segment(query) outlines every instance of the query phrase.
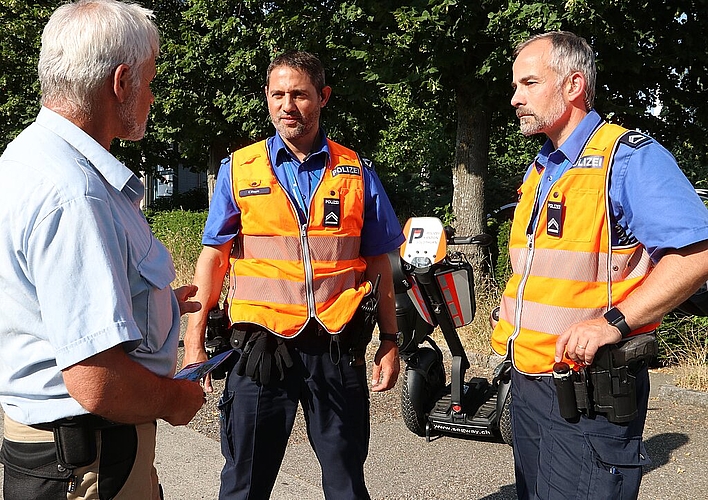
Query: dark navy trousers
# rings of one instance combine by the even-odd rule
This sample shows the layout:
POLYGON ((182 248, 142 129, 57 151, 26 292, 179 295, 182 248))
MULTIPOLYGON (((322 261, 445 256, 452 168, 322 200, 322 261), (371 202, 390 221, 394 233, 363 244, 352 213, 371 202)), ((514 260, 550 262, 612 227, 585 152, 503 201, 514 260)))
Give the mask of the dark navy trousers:
POLYGON ((589 419, 583 414, 577 423, 568 422, 560 416, 555 387, 551 376, 528 377, 512 369, 512 426, 517 495, 520 500, 532 499, 540 500, 597 499, 628 500, 637 498, 642 475, 642 466, 650 463, 642 439, 649 394, 648 368, 643 368, 637 375, 638 416, 626 425, 609 422, 602 414, 589 419))
POLYGON ((225 389, 220 402, 221 420, 221 448, 226 461, 221 474, 220 500, 253 500, 269 498, 282 462, 299 403, 302 405, 309 440, 321 466, 323 491, 328 500, 366 500, 370 498, 365 485, 363 468, 368 452, 370 431, 369 422, 369 398, 366 365, 350 366, 348 352, 333 342, 329 333, 319 334, 309 329, 287 343, 295 365, 288 370, 284 381, 264 386, 247 377, 229 373, 225 389))

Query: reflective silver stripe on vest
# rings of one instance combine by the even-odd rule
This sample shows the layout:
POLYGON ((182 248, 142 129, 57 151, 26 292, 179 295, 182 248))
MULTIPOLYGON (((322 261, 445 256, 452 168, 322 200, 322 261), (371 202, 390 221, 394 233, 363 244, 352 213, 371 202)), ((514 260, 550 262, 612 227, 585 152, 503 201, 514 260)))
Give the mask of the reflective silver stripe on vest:
MULTIPOLYGON (((576 323, 601 317, 606 311, 605 307, 595 308, 566 308, 537 303, 536 302, 524 301, 523 308, 523 329, 536 331, 556 335, 560 335, 570 326, 576 323)), ((515 303, 515 299, 510 297, 504 296, 502 299, 502 306, 505 310, 504 317, 509 318, 514 318, 515 303)))
MULTIPOLYGON (((247 276, 233 276, 236 289, 235 299, 250 302, 265 302, 278 304, 304 305, 306 289, 304 281, 295 281, 247 276)), ((354 270, 325 279, 316 280, 314 284, 314 295, 316 303, 323 303, 332 297, 350 288, 356 288, 357 284, 354 270)))
MULTIPOLYGON (((604 258, 606 254, 597 254, 590 252, 584 252, 544 249, 536 247, 534 260, 532 264, 531 275, 537 277, 569 280, 579 282, 608 282, 607 271, 604 258)), ((639 246, 636 251, 631 254, 612 254, 612 272, 611 281, 616 282, 645 276, 651 266, 650 256, 639 246)), ((510 249, 510 255, 512 262, 517 262, 517 268, 525 262, 529 251, 527 247, 510 249)))
MULTIPOLYGON (((300 237, 274 236, 261 236, 243 235, 243 258, 261 260, 281 260, 298 261, 302 260, 300 237)), ((360 242, 361 238, 357 236, 343 237, 314 236, 310 235, 308 238, 311 255, 311 259, 315 262, 319 261, 352 260, 359 258, 360 242)))

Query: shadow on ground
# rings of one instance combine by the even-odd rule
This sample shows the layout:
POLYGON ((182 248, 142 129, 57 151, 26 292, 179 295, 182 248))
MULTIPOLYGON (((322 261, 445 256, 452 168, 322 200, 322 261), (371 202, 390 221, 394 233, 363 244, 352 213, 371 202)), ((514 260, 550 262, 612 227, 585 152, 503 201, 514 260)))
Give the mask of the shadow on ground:
POLYGON ((661 467, 669 463, 671 459, 672 453, 685 445, 689 442, 689 436, 682 433, 664 433, 653 436, 644 441, 648 453, 652 461, 651 465, 643 466, 644 474, 647 474, 653 470, 661 467))

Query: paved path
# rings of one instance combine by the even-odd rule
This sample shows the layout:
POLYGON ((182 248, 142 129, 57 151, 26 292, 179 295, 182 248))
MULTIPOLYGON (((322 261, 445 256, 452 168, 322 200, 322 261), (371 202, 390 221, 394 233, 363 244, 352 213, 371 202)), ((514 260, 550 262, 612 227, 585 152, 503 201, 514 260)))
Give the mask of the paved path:
MULTIPOLYGON (((429 442, 410 433, 405 427, 395 407, 391 407, 389 415, 379 415, 373 421, 370 457, 366 465, 367 482, 374 500, 472 499, 493 500, 515 499, 511 448, 501 443, 442 437, 429 442)), ((645 435, 645 441, 653 463, 645 471, 640 498, 650 500, 673 500, 706 498, 708 489, 708 446, 708 394, 675 390, 665 375, 654 373, 651 378, 653 387, 645 435)), ((215 499, 218 491, 219 471, 223 462, 217 441, 186 427, 174 428, 161 421, 158 432, 158 451, 156 463, 168 500, 215 499)), ((319 468, 308 443, 302 439, 290 443, 272 498, 276 500, 322 500, 319 468)))

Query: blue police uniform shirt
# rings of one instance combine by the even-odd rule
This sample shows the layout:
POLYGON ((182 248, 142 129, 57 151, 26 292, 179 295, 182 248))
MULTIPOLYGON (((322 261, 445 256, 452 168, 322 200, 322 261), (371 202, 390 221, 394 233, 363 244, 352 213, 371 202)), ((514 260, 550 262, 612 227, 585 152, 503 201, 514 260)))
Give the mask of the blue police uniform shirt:
POLYGON ((120 344, 132 359, 160 376, 172 376, 175 370, 179 337, 179 304, 169 285, 176 276, 170 253, 154 236, 139 207, 143 194, 143 185, 135 175, 92 138, 72 123, 49 109, 42 108, 36 120, 10 144, 0 159, 0 221, 0 303, 4 307, 0 319, 0 401, 8 417, 25 424, 42 423, 87 412, 68 393, 60 371, 120 344))
MULTIPOLYGON (((276 177, 298 208, 302 222, 306 221, 307 217, 306 211, 330 156, 325 134, 321 130, 317 145, 301 164, 288 149, 279 134, 267 139, 267 144, 270 161, 276 177)), ((364 200, 365 214, 361 237, 360 254, 365 257, 385 254, 398 248, 404 240, 400 224, 378 177, 372 168, 364 167, 363 171, 365 188, 365 196, 364 200)), ((227 242, 234 238, 240 229, 240 211, 233 197, 230 157, 223 160, 219 171, 202 240, 203 245, 217 246, 227 242)))
MULTIPOLYGON (((609 194, 614 218, 625 233, 630 234, 643 244, 654 262, 658 261, 666 250, 682 248, 701 241, 708 240, 708 211, 670 153, 655 140, 649 138, 636 147, 620 143, 614 159, 611 173, 609 194)), ((547 140, 526 174, 533 168, 539 168, 542 173, 540 200, 544 200, 553 185, 568 169, 573 168, 591 135, 604 122, 596 111, 591 110, 559 148, 555 149, 551 141, 547 140)), ((617 233, 612 238, 617 239, 617 233)))

